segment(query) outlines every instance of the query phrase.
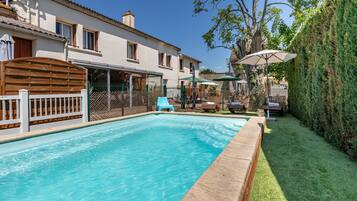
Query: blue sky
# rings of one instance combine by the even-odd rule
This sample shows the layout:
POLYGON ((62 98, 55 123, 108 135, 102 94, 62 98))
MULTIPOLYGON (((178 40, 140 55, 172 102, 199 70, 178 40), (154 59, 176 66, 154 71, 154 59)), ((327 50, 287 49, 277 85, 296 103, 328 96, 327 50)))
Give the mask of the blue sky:
MULTIPOLYGON (((212 69, 218 72, 223 72, 227 70, 227 60, 230 54, 229 50, 223 49, 219 49, 209 50, 206 46, 201 36, 210 28, 211 23, 210 19, 217 12, 213 10, 206 13, 199 14, 198 16, 193 16, 193 0, 104 0, 74 0, 77 2, 95 10, 109 17, 121 20, 121 16, 125 11, 130 10, 136 15, 136 28, 147 33, 173 44, 181 48, 183 53, 187 54, 200 60, 203 62, 201 66, 212 69)), ((290 10, 283 12, 284 19, 291 21, 289 18, 290 10)))

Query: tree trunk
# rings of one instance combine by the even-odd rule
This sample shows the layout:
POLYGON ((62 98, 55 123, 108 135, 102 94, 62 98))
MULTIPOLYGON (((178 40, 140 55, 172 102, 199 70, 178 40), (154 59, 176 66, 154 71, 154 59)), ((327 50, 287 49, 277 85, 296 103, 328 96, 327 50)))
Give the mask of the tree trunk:
MULTIPOLYGON (((231 50, 234 52, 231 55, 231 63, 234 68, 232 69, 234 70, 236 75, 240 74, 237 70, 236 66, 238 65, 237 62, 245 56, 262 50, 264 45, 264 41, 261 30, 257 29, 254 33, 251 38, 247 38, 243 40, 238 40, 236 44, 237 45, 237 49, 235 50, 231 50)), ((244 66, 244 71, 248 87, 248 96, 255 95, 251 93, 251 92, 253 88, 253 79, 258 76, 254 75, 252 70, 255 66, 245 65, 244 66)), ((253 103, 251 103, 251 99, 250 97, 249 103, 249 107, 252 108, 253 103)))

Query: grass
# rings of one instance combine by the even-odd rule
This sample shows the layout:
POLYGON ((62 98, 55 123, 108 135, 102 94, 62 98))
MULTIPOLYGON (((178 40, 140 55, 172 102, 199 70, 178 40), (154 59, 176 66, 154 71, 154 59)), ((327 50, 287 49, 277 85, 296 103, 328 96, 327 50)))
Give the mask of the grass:
POLYGON ((301 125, 299 121, 290 115, 283 117, 278 117, 278 120, 274 122, 269 122, 269 128, 264 136, 262 147, 252 189, 250 196, 250 201, 281 200, 292 200, 296 201, 311 200, 326 200, 331 201, 335 200, 342 201, 357 201, 357 163, 348 159, 347 155, 326 142, 312 131, 301 125))

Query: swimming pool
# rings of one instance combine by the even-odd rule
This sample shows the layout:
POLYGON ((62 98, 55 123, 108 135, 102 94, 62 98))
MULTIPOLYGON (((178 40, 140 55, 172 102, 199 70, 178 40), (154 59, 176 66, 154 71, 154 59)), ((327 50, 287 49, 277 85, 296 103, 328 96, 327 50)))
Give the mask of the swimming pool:
POLYGON ((0 200, 99 200, 180 200, 200 176, 222 151, 227 144, 247 121, 246 119, 197 116, 165 114, 152 114, 143 116, 59 133, 0 145, 0 200))

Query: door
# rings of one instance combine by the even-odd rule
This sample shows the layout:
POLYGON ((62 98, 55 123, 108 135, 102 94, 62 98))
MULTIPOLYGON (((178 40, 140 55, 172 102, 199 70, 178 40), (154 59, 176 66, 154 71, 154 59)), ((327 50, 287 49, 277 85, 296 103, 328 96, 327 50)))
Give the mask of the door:
POLYGON ((28 57, 32 57, 32 40, 22 39, 24 38, 13 37, 14 41, 15 41, 14 50, 14 58, 28 57))

